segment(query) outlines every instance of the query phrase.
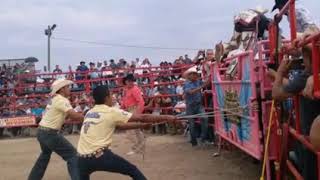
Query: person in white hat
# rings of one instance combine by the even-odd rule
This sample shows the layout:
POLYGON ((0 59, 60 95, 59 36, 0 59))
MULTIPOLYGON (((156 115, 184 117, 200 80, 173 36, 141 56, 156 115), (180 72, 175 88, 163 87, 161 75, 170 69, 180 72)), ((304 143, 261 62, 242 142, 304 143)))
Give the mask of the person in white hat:
MULTIPOLYGON (((186 114, 189 115, 193 115, 203 113, 205 112, 204 108, 202 104, 202 92, 201 94, 202 89, 210 85, 210 81, 204 83, 199 79, 199 75, 196 67, 194 66, 187 70, 184 74, 184 78, 188 79, 185 83, 183 88, 186 105, 186 114)), ((197 130, 195 126, 195 119, 188 119, 189 123, 191 139, 191 142, 192 146, 196 146, 200 143, 201 144, 205 143, 207 139, 208 125, 208 118, 201 118, 201 134, 199 139, 197 139, 197 130)))
POLYGON ((60 156, 67 162, 68 170, 72 180, 76 180, 79 179, 79 175, 77 165, 77 154, 75 149, 72 144, 65 139, 59 132, 66 118, 67 117, 74 120, 83 120, 83 115, 74 111, 68 99, 71 93, 69 86, 74 83, 69 80, 58 79, 52 83, 52 89, 51 93, 52 97, 46 107, 45 112, 39 124, 37 135, 37 139, 39 142, 41 149, 41 153, 32 169, 30 174, 28 178, 30 180, 39 180, 43 178, 45 172, 51 156, 52 152, 56 153, 60 156))

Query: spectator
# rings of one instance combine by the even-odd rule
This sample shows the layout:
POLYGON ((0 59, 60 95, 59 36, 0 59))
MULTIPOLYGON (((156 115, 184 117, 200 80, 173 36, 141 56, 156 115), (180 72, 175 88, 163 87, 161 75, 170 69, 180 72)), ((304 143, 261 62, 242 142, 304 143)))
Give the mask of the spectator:
MULTIPOLYGON (((44 75, 42 75, 42 79, 43 79, 45 83, 50 83, 51 79, 52 81, 52 76, 48 74, 49 72, 48 73, 47 68, 48 67, 44 66, 44 75)), ((49 85, 48 88, 49 90, 49 85)))
POLYGON ((115 69, 119 68, 118 67, 114 60, 112 58, 110 61, 110 65, 111 69, 115 70, 115 69))
MULTIPOLYGON (((202 95, 201 90, 207 86, 208 86, 210 82, 209 81, 204 83, 200 80, 199 81, 199 76, 196 67, 192 67, 185 72, 184 75, 187 79, 187 80, 184 85, 184 93, 186 104, 186 114, 188 115, 192 115, 201 113, 205 113, 204 106, 203 108, 202 101, 202 95)), ((200 145, 206 142, 207 138, 208 128, 208 118, 201 118, 201 133, 200 138, 201 139, 197 140, 197 130, 195 124, 195 119, 188 119, 189 123, 190 132, 191 138, 191 142, 192 146, 195 146, 200 145)))
MULTIPOLYGON (((139 58, 135 58, 137 59, 134 61, 136 69, 137 68, 139 68, 135 70, 136 74, 141 75, 143 73, 143 69, 141 69, 143 64, 144 64, 144 61, 141 63, 139 58)), ((138 80, 139 82, 139 79, 138 80)))
MULTIPOLYGON (((150 104, 146 107, 151 107, 152 109, 152 114, 155 115, 161 115, 162 113, 162 108, 161 110, 162 105, 162 101, 161 94, 158 92, 157 92, 151 96, 154 98, 148 103, 150 104)), ((166 134, 167 132, 166 128, 166 124, 164 123, 160 124, 158 124, 152 128, 153 132, 159 134, 166 134)))
POLYGON ((43 114, 45 109, 45 105, 40 101, 39 101, 37 102, 36 102, 35 106, 30 110, 32 114, 36 117, 42 117, 43 114))
POLYGON ((175 81, 179 79, 180 77, 181 79, 181 75, 183 71, 182 66, 183 68, 183 61, 179 60, 181 59, 176 59, 172 67, 172 73, 173 73, 171 77, 173 81, 174 79, 175 81))
POLYGON ((102 63, 100 61, 99 63, 98 61, 97 66, 98 71, 101 71, 102 67, 102 63))
MULTIPOLYGON (((140 89, 135 83, 135 79, 133 74, 129 74, 124 78, 123 79, 123 83, 125 86, 124 91, 124 95, 122 99, 121 104, 122 109, 123 109, 132 113, 136 113, 140 114, 143 113, 145 103, 143 99, 143 95, 140 89)), ((141 130, 134 130, 130 131, 127 131, 128 138, 133 144, 131 150, 126 154, 131 155, 139 152, 136 151, 142 147, 137 147, 141 144, 140 140, 144 139, 144 135, 141 130)))
POLYGON ((59 66, 60 65, 56 65, 55 70, 54 68, 53 73, 62 73, 62 71, 59 66))
POLYGON ((146 77, 151 70, 150 67, 151 69, 151 64, 148 58, 145 58, 140 67, 141 68, 143 68, 140 71, 140 73, 141 71, 144 77, 141 80, 143 85, 144 84, 149 84, 150 82, 150 78, 148 77, 146 77))
POLYGON ((80 66, 78 66, 79 71, 84 72, 88 71, 89 69, 85 64, 84 60, 83 62, 82 60, 80 63, 80 66))
POLYGON ((90 65, 90 70, 89 68, 90 72, 89 74, 90 78, 91 79, 95 79, 99 78, 99 75, 98 70, 95 66, 95 63, 92 62, 88 65, 90 65))
POLYGON ((176 94, 180 96, 177 97, 178 101, 181 101, 183 98, 182 97, 184 93, 183 88, 183 84, 185 80, 181 78, 180 78, 176 87, 176 94))
MULTIPOLYGON (((82 80, 84 80, 86 78, 85 75, 86 77, 85 73, 90 70, 89 69, 87 66, 86 66, 84 61, 81 61, 80 63, 80 67, 79 65, 76 70, 77 74, 76 75, 76 79, 77 81, 82 80)), ((78 84, 78 88, 82 89, 84 88, 84 84, 78 84)))
POLYGON ((69 65, 68 67, 68 71, 69 71, 66 78, 69 80, 73 80, 74 78, 72 67, 69 65))
POLYGON ((193 63, 191 59, 189 58, 187 54, 185 56, 184 63, 187 64, 192 64, 193 63))
MULTIPOLYGON (((75 112, 81 113, 85 115, 88 110, 89 110, 89 106, 87 106, 88 100, 85 98, 83 98, 79 100, 79 105, 78 105, 74 108, 75 112)), ((72 133, 74 134, 78 134, 81 128, 81 122, 76 123, 78 124, 73 124, 72 133)))
MULTIPOLYGON (((89 68, 90 72, 89 75, 90 79, 95 80, 93 79, 97 79, 99 78, 99 74, 98 70, 95 66, 95 63, 91 62, 90 65, 90 70, 89 68)), ((91 83, 91 86, 93 89, 100 83, 96 81, 91 83)))
MULTIPOLYGON (((111 75, 107 77, 114 78, 117 76, 117 71, 118 67, 116 63, 115 63, 113 59, 111 59, 110 62, 110 67, 112 71, 112 75, 111 75)), ((116 87, 116 83, 114 79, 110 80, 109 84, 110 88, 114 88, 116 87)))
POLYGON ((108 69, 108 62, 105 60, 103 64, 103 68, 102 66, 103 69, 108 69))
POLYGON ((214 53, 213 49, 207 49, 205 58, 203 63, 202 64, 202 69, 203 77, 207 78, 205 79, 209 78, 210 74, 211 74, 210 69, 211 65, 214 61, 214 53))
POLYGON ((141 65, 140 59, 138 58, 136 58, 135 63, 136 67, 140 67, 141 65))
MULTIPOLYGON (((112 73, 109 68, 108 65, 107 61, 104 61, 104 65, 101 69, 102 73, 101 74, 103 78, 111 78, 109 77, 112 76, 112 73)), ((106 85, 109 85, 108 80, 109 79, 106 79, 105 82, 106 85)))

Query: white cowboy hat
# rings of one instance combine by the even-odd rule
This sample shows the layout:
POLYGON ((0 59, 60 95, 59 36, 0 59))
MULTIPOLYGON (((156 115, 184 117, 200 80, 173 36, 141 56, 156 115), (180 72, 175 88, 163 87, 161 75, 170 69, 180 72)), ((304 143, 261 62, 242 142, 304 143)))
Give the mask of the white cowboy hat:
POLYGON ((195 66, 194 66, 190 68, 183 73, 183 77, 186 77, 188 74, 193 73, 198 73, 197 67, 195 66))
POLYGON ((52 83, 51 88, 52 90, 50 94, 52 95, 56 94, 56 92, 60 90, 62 88, 69 85, 73 84, 73 81, 63 79, 59 79, 57 80, 56 80, 52 83))
POLYGON ((258 5, 255 9, 251 9, 258 13, 263 14, 265 14, 270 10, 261 6, 263 5, 258 5))

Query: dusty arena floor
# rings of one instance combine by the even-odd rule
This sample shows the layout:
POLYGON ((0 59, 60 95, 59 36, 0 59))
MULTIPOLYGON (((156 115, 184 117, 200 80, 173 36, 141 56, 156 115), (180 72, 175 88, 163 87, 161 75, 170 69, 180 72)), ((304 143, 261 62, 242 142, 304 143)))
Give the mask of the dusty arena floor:
MULTIPOLYGON (((119 154, 138 166, 147 177, 151 180, 254 180, 258 179, 260 169, 258 164, 254 164, 252 159, 240 152, 236 152, 224 151, 220 157, 212 157, 212 153, 216 152, 216 148, 196 149, 191 147, 184 136, 153 136, 148 137, 146 159, 143 161, 141 156, 126 156, 125 154, 129 148, 129 144, 122 134, 118 134, 114 136, 114 142, 112 148, 113 152, 119 154)), ((40 148, 35 138, 21 138, 17 139, 0 139, 0 180, 22 180, 26 179, 28 174, 34 163, 39 153, 40 148)), ((65 162, 55 154, 52 157, 44 178, 46 180, 68 180, 69 178, 65 162)), ((91 175, 92 180, 110 179, 115 180, 127 180, 131 178, 106 172, 97 172, 91 175)), ((76 144, 79 136, 68 136, 67 138, 74 144, 76 144)))

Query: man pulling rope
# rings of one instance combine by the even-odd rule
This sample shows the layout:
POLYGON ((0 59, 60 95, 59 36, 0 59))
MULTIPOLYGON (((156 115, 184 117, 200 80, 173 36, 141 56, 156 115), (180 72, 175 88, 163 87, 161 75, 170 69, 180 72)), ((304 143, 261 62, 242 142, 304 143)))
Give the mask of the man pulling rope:
POLYGON ((164 115, 153 115, 136 113, 132 113, 112 107, 112 96, 107 86, 97 86, 93 91, 93 97, 96 105, 86 114, 81 131, 77 150, 78 152, 78 159, 80 176, 80 180, 90 180, 90 174, 96 171, 106 171, 123 174, 129 176, 135 180, 145 180, 146 178, 138 168, 123 158, 115 154, 109 149, 112 142, 112 136, 116 128, 124 130, 144 128, 150 127, 152 123, 157 123, 166 121, 169 122, 173 122, 177 120, 176 116, 164 115), (130 123, 132 122, 143 122, 141 123, 130 123))

